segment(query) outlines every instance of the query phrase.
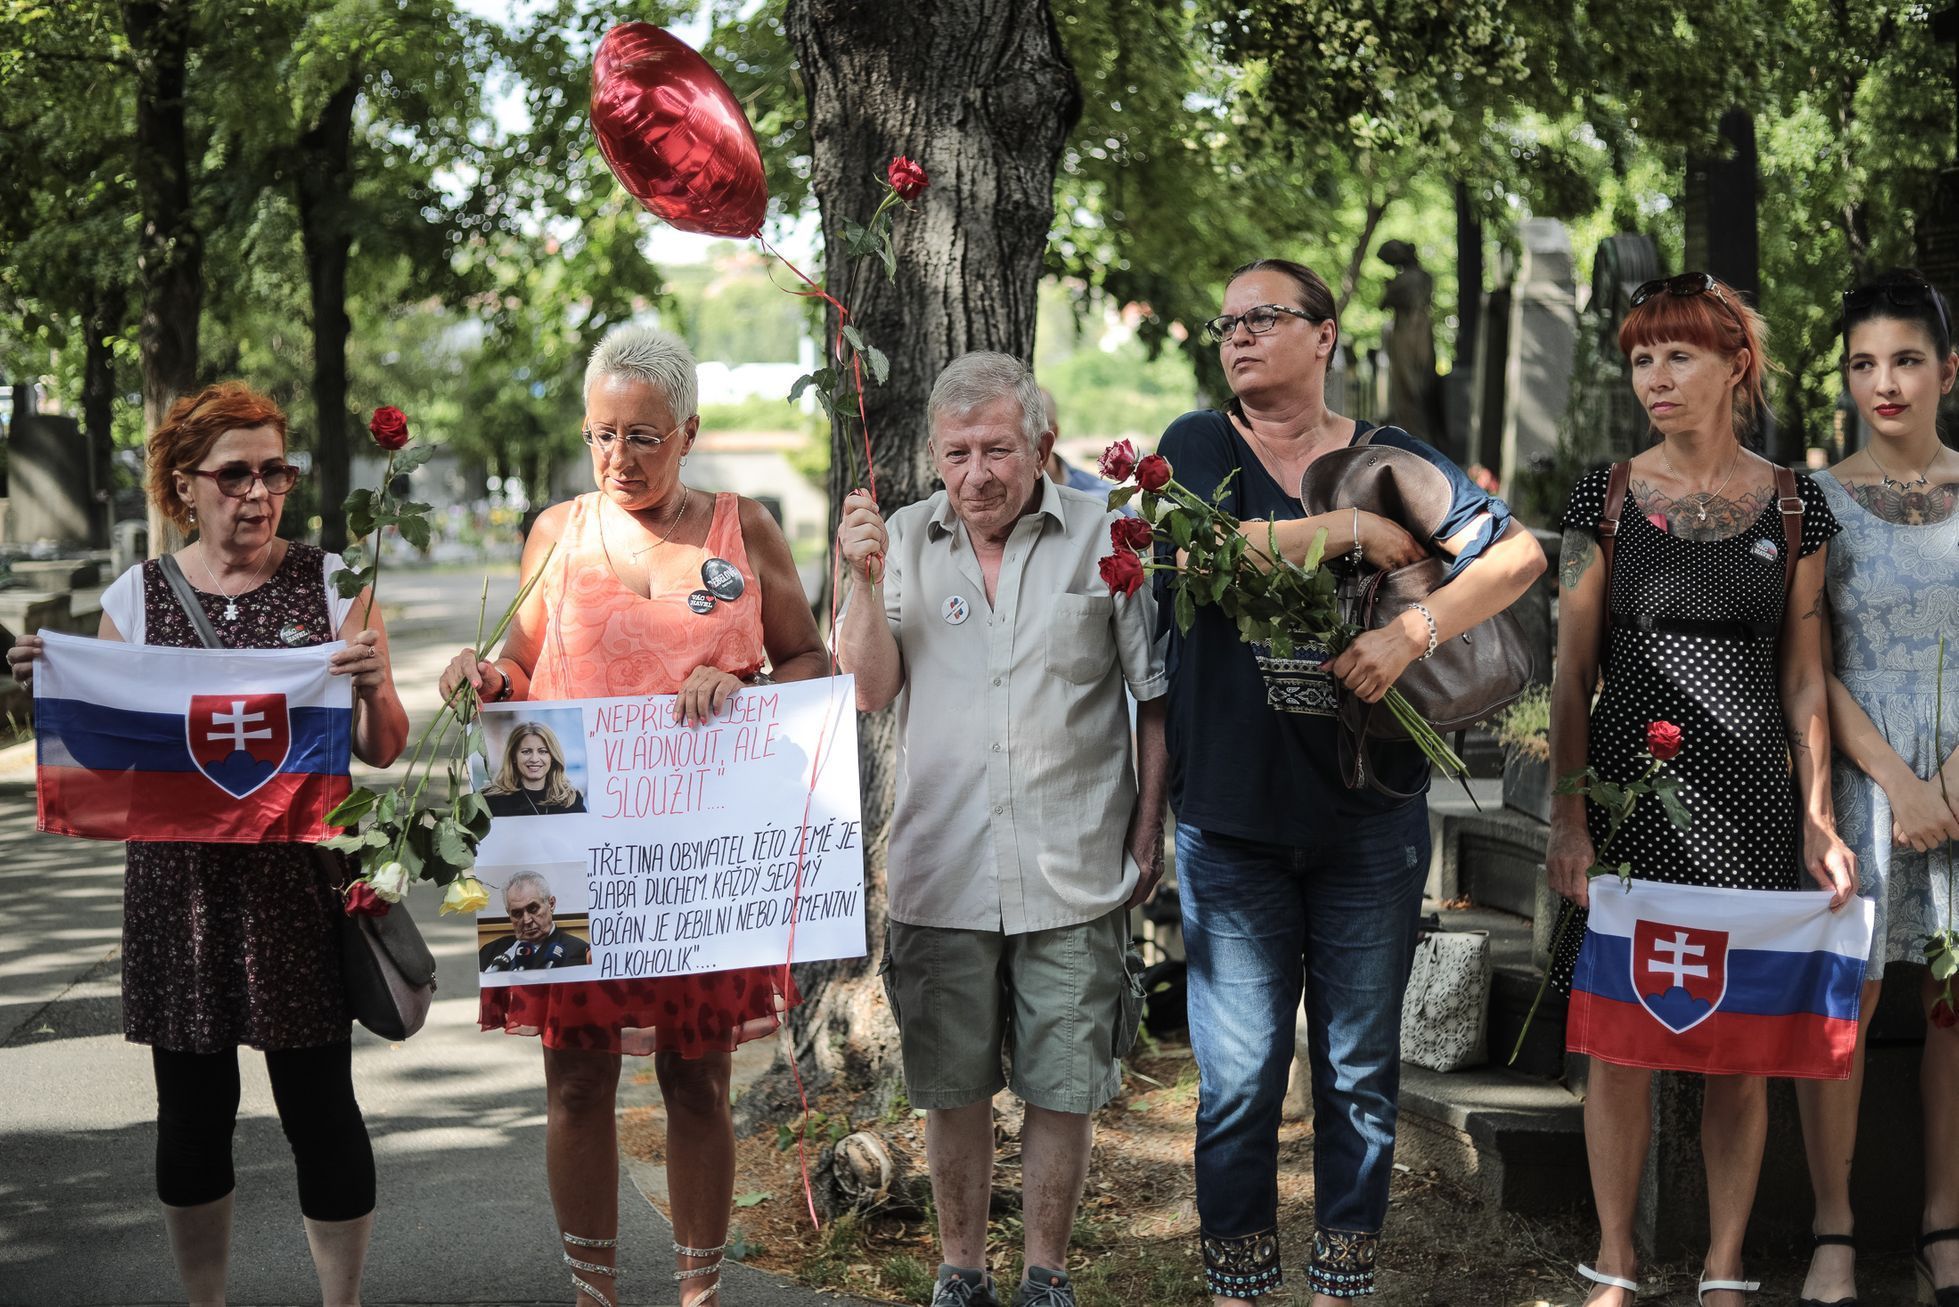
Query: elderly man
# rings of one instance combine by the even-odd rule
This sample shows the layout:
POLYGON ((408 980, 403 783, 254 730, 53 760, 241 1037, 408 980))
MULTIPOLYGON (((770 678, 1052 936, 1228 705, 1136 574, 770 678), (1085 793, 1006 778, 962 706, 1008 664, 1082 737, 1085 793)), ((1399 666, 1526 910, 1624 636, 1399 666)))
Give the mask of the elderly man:
POLYGON ((933 1307, 993 1307, 984 1243, 993 1159, 992 1096, 1008 1086, 1027 1104, 1022 1141, 1026 1273, 1013 1301, 1021 1307, 1071 1307, 1065 1254, 1090 1152, 1093 1112, 1115 1095, 1141 1001, 1128 950, 1128 910, 1149 895, 1159 877, 1166 773, 1163 698, 1167 683, 1149 590, 1114 597, 1098 575, 1116 517, 1094 496, 1055 484, 1044 472, 1054 436, 1039 389, 1024 364, 1001 353, 971 353, 952 362, 936 382, 927 407, 931 454, 946 489, 883 520, 862 491, 847 499, 837 542, 856 584, 841 625, 840 655, 866 712, 898 701, 898 784, 889 850, 889 919, 883 973, 899 1028, 909 1101, 925 1110, 928 1157, 943 1253, 933 1307), (1124 686, 1140 702, 1133 767, 1124 686))
POLYGON ((586 965, 590 960, 588 943, 556 925, 554 916, 556 901, 545 878, 537 872, 523 871, 511 877, 503 889, 505 909, 515 934, 494 939, 479 949, 479 970, 487 972, 564 968, 586 965))

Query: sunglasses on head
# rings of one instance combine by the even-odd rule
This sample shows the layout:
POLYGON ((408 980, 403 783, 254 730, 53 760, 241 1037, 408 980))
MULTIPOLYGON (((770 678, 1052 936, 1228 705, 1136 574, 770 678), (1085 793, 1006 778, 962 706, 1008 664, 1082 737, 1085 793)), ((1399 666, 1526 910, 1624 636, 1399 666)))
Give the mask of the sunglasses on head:
POLYGON ((1636 308, 1663 292, 1676 297, 1689 297, 1701 294, 1708 294, 1726 302, 1720 286, 1712 275, 1703 271, 1650 280, 1641 284, 1631 293, 1630 304, 1636 308))
POLYGON ((1948 338, 1951 334, 1951 325, 1942 299, 1930 284, 1922 281, 1909 282, 1890 282, 1859 287, 1841 294, 1845 312, 1861 312, 1872 307, 1882 300, 1895 307, 1909 310, 1931 306, 1948 338))

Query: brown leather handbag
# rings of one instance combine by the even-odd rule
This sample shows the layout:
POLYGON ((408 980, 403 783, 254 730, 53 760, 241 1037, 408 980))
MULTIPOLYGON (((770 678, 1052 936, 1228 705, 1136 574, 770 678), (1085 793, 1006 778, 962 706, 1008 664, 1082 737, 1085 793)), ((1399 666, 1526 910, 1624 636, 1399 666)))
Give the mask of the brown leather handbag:
MULTIPOLYGON (((1411 662, 1394 686, 1422 716, 1442 734, 1464 730, 1491 717, 1518 699, 1530 685, 1535 663, 1518 620, 1507 609, 1439 645, 1428 659, 1411 662)), ((1432 542, 1447 517, 1454 496, 1447 476, 1430 462, 1404 449, 1369 443, 1379 427, 1366 432, 1356 444, 1319 456, 1302 477, 1301 500, 1308 515, 1358 508, 1396 521, 1420 542, 1432 542)), ((1407 566, 1390 570, 1364 570, 1341 584, 1341 597, 1350 622, 1364 630, 1379 629, 1444 585, 1450 560, 1432 555, 1407 566)), ((1378 769, 1366 766, 1366 742, 1373 739, 1402 740, 1408 738, 1391 715, 1341 689, 1339 695, 1348 786, 1401 795, 1378 781, 1378 769)), ((1327 554, 1336 555, 1337 545, 1329 543, 1327 554)))

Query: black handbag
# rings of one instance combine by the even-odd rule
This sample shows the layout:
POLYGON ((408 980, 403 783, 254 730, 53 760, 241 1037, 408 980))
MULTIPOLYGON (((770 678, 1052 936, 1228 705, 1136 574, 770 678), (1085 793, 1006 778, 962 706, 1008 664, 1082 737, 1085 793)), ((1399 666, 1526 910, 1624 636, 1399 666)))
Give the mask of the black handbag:
MULTIPOLYGON (((1429 658, 1411 663, 1394 685, 1411 706, 1441 734, 1461 731, 1491 717, 1518 699, 1530 685, 1535 663, 1519 622, 1507 609, 1438 645, 1429 658)), ((1353 445, 1324 454, 1313 462, 1302 478, 1300 497, 1308 515, 1358 508, 1396 521, 1419 540, 1432 539, 1445 520, 1453 495, 1447 476, 1424 458, 1393 446, 1371 444, 1374 428, 1353 445)), ((1428 597, 1446 582, 1449 563, 1432 555, 1401 568, 1363 573, 1341 590, 1349 621, 1363 630, 1379 629, 1428 597)), ((1383 785, 1365 757, 1370 739, 1404 740, 1409 737, 1392 715, 1342 689, 1340 695, 1343 766, 1349 788, 1368 786, 1395 797, 1410 797, 1383 785)))
MULTIPOLYGON (((350 1015, 373 1033, 389 1040, 405 1040, 424 1026, 435 989, 435 961, 411 915, 403 906, 395 905, 378 917, 337 912, 343 990, 350 1015)), ((206 648, 227 648, 208 618, 175 558, 165 553, 158 563, 177 601, 206 648)), ((344 887, 350 876, 347 862, 338 852, 315 844, 315 851, 335 888, 344 887)))

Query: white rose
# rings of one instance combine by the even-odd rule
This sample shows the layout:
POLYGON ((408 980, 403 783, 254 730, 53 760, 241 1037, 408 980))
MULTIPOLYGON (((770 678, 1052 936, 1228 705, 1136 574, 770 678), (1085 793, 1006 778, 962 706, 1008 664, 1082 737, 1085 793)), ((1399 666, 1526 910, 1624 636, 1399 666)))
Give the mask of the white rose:
POLYGON ((378 868, 368 879, 376 894, 389 903, 399 902, 409 889, 410 877, 406 867, 398 861, 391 861, 378 868))

